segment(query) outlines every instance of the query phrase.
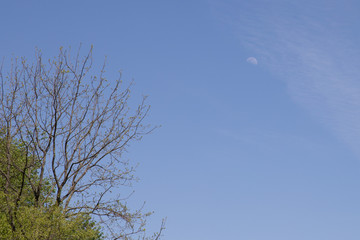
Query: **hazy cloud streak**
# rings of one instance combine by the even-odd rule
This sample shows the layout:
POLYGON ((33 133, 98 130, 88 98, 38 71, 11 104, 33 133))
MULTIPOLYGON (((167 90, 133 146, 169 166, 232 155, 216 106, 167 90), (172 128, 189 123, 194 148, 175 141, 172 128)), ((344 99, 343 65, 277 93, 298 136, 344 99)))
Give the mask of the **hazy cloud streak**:
POLYGON ((247 8, 240 6, 234 7, 231 3, 227 5, 222 3, 220 15, 224 21, 233 25, 242 44, 260 56, 262 63, 272 72, 286 82, 292 98, 310 111, 333 130, 335 134, 345 141, 356 151, 360 154, 358 147, 360 140, 360 56, 357 35, 352 33, 351 24, 357 16, 351 16, 352 12, 348 14, 348 19, 336 19, 337 11, 351 11, 347 9, 340 9, 332 8, 331 1, 321 1, 315 4, 310 2, 303 7, 284 1, 275 1, 256 0, 249 3, 241 3, 247 5, 247 8), (245 12, 241 10, 250 8, 254 10, 245 12))

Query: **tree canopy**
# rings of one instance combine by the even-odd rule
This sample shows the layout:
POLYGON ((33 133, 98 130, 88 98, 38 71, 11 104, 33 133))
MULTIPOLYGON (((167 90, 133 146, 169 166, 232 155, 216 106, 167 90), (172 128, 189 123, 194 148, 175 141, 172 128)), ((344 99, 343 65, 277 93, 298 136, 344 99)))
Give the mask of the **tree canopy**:
POLYGON ((120 78, 110 81, 105 76, 105 63, 96 75, 92 70, 92 49, 83 57, 79 50, 74 58, 70 55, 70 51, 60 48, 59 55, 53 59, 44 62, 41 52, 37 51, 35 61, 30 63, 23 59, 14 59, 9 72, 0 71, 1 90, 0 95, 0 202, 0 235, 11 239, 159 239, 165 225, 161 225, 159 233, 146 237, 144 227, 149 214, 139 209, 131 211, 126 202, 127 196, 120 195, 119 186, 130 186, 134 180, 134 167, 122 158, 130 142, 138 140, 154 129, 143 123, 149 109, 144 97, 136 108, 132 110, 129 106, 131 84, 124 86, 120 78))

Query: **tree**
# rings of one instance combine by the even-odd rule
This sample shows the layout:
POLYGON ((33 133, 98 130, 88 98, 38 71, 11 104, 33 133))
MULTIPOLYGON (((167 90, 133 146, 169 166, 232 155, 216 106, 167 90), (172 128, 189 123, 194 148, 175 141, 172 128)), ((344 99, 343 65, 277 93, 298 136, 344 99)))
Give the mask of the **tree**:
POLYGON ((162 223, 159 233, 147 238, 144 234, 146 221, 150 213, 143 213, 141 208, 134 211, 128 209, 126 198, 114 193, 122 186, 130 186, 135 179, 133 174, 134 168, 122 156, 131 142, 140 139, 154 129, 142 123, 149 111, 145 96, 135 110, 131 111, 129 104, 131 84, 124 87, 120 77, 113 81, 108 81, 105 76, 105 62, 97 75, 93 73, 92 49, 83 57, 78 50, 75 57, 70 56, 70 51, 60 48, 59 55, 52 60, 44 62, 40 51, 36 52, 35 63, 28 63, 24 58, 13 60, 10 71, 6 73, 0 71, 1 90, 0 97, 0 127, 2 131, 0 169, 2 201, 6 203, 5 215, 12 232, 16 232, 21 226, 20 215, 29 212, 64 216, 64 223, 87 223, 83 229, 91 229, 98 233, 94 220, 102 227, 108 238, 117 239, 159 239, 164 226, 162 223))
POLYGON ((52 206, 53 197, 49 198, 45 201, 44 197, 52 194, 49 181, 46 181, 41 196, 42 201, 46 202, 45 206, 37 207, 34 204, 34 198, 29 183, 29 179, 24 176, 26 171, 32 182, 36 182, 37 178, 37 171, 39 166, 34 160, 33 156, 26 155, 26 150, 23 145, 16 142, 11 142, 7 147, 4 135, 5 131, 0 130, 0 172, 2 177, 0 179, 0 211, 0 233, 1 239, 89 239, 98 240, 103 239, 99 227, 95 222, 91 220, 89 215, 85 214, 69 217, 66 216, 60 207, 52 206))

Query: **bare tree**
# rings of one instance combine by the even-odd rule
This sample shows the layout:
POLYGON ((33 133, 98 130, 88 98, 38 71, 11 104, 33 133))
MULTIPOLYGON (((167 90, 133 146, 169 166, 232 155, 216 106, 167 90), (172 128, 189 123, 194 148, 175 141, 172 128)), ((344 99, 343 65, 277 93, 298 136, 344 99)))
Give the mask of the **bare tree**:
MULTIPOLYGON (((36 51, 36 61, 30 64, 24 59, 14 59, 9 72, 0 71, 1 86, 0 101, 0 126, 4 134, 6 155, 0 162, 9 168, 0 168, 0 174, 6 182, 5 191, 14 191, 15 202, 21 198, 24 183, 28 184, 36 206, 42 206, 51 204, 62 207, 67 216, 82 214, 89 214, 103 226, 107 227, 107 231, 113 239, 145 238, 144 229, 148 213, 144 213, 139 209, 131 212, 126 205, 126 197, 117 195, 114 190, 122 186, 130 186, 134 179, 133 173, 134 169, 122 156, 130 142, 139 139, 154 129, 142 123, 149 111, 144 97, 139 105, 132 111, 129 107, 131 84, 123 86, 120 75, 118 79, 109 81, 105 78, 105 62, 97 75, 92 73, 92 49, 83 57, 79 50, 73 58, 69 50, 60 49, 59 55, 52 60, 44 61, 40 51, 36 51), (12 160, 11 151, 13 142, 18 142, 26 152, 26 159, 20 163, 12 160), (10 172, 15 170, 21 175, 22 185, 11 187, 10 172), (36 177, 32 176, 36 168, 36 177)), ((149 239, 158 239, 163 228, 163 223, 160 232, 149 239)), ((16 213, 16 207, 8 211, 16 213)))

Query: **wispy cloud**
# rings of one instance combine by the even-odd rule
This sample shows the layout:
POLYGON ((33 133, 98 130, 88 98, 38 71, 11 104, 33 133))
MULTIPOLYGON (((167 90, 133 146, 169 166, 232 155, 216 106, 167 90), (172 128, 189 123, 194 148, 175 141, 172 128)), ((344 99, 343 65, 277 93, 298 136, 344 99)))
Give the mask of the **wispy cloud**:
POLYGON ((351 8, 346 9, 335 1, 319 1, 315 4, 309 1, 303 2, 303 5, 287 3, 291 1, 273 0, 275 1, 255 0, 244 3, 234 3, 222 4, 219 16, 226 22, 232 25, 242 44, 257 55, 263 65, 281 79, 287 83, 290 96, 297 102, 307 109, 334 131, 334 133, 360 154, 359 146, 360 140, 360 51, 358 38, 360 31, 356 33, 350 26, 357 17, 351 8))

